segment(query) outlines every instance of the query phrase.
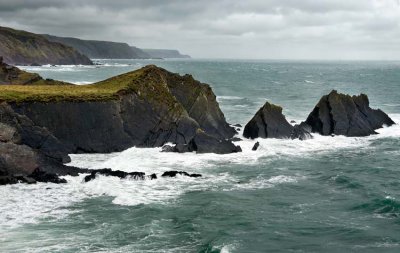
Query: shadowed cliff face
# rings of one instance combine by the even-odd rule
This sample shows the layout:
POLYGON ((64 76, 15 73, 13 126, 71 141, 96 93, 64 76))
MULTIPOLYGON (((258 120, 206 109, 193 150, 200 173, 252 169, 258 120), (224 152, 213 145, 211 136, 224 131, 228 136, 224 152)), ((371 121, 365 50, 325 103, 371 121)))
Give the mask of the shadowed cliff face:
POLYGON ((18 115, 24 115, 37 125, 47 129, 73 152, 93 152, 104 153, 124 150, 132 146, 151 147, 158 147, 166 143, 187 144, 195 137, 198 129, 202 129, 207 134, 218 140, 230 138, 237 132, 227 124, 219 107, 214 94, 209 86, 196 81, 190 76, 180 76, 154 66, 148 66, 143 69, 111 78, 93 85, 93 87, 118 87, 115 98, 102 101, 66 101, 42 102, 38 101, 30 102, 8 103, 18 115))
POLYGON ((78 64, 89 65, 93 64, 89 58, 70 47, 56 42, 52 42, 48 40, 43 36, 27 32, 4 27, 0 27, 0 56, 3 56, 5 62, 9 64, 18 65, 43 64, 78 64))

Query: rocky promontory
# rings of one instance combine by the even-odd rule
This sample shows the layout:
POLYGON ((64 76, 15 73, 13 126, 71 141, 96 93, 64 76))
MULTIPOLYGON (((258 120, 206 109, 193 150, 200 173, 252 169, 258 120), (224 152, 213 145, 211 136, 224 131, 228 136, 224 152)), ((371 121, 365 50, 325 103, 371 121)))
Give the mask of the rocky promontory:
POLYGON ((140 49, 136 47, 130 47, 127 43, 107 41, 89 40, 84 40, 76 38, 66 37, 61 37, 50 35, 43 35, 50 41, 57 42, 72 47, 81 53, 87 56, 92 59, 145 59, 152 58, 151 56, 140 49))
POLYGON ((40 65, 47 64, 70 65, 82 64, 83 65, 89 65, 93 64, 90 59, 73 48, 57 42, 53 42, 41 35, 36 34, 4 27, 0 27, 0 54, 6 63, 14 65, 40 65))
MULTIPOLYGON (((69 84, 47 85, 40 76, 36 76, 35 81, 27 82, 15 75, 7 79, 11 85, 0 86, 0 150, 0 163, 4 175, 37 175, 39 171, 45 173, 55 173, 61 175, 74 173, 75 169, 63 165, 64 162, 69 162, 69 153, 105 153, 119 151, 135 146, 140 147, 160 147, 167 143, 188 148, 178 152, 195 152, 202 153, 213 152, 221 154, 236 152, 241 152, 240 148, 228 140, 237 133, 226 121, 213 92, 209 85, 198 82, 189 75, 181 76, 157 67, 152 64, 141 69, 124 74, 90 85, 73 85, 69 84)), ((14 72, 19 73, 17 68, 11 67, 14 72)))

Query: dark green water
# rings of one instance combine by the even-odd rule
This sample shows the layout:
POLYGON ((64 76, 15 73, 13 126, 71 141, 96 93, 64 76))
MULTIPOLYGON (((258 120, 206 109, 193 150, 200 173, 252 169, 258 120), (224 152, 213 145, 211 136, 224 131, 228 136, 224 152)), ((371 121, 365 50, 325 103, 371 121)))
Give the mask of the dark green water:
MULTIPOLYGON (((254 141, 241 141, 243 153, 227 155, 164 154, 157 149, 132 149, 116 154, 73 155, 73 165, 95 168, 108 167, 129 171, 162 172, 173 168, 204 174, 202 179, 175 178, 141 182, 101 177, 89 183, 82 183, 82 178, 67 178, 69 184, 62 186, 49 184, 0 186, 0 252, 400 252, 400 126, 395 126, 379 130, 379 135, 364 138, 328 137, 316 136, 313 140, 303 141, 277 140, 260 140, 260 150, 250 151, 254 141)), ((245 124, 266 100, 283 106, 284 112, 289 120, 303 121, 322 95, 333 89, 352 94, 364 93, 369 94, 371 105, 385 110, 396 122, 400 122, 400 62, 319 62, 178 60, 180 61, 107 61, 108 65, 97 68, 79 67, 45 67, 32 69, 47 77, 76 82, 93 82, 152 62, 174 72, 193 74, 195 78, 212 85, 228 121, 245 124)))

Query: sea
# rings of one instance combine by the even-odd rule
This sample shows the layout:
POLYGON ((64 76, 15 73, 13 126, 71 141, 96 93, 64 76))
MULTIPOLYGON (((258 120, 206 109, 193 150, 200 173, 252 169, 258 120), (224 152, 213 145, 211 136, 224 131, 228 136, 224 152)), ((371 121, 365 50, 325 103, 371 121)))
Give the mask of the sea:
POLYGON ((28 71, 38 73, 44 77, 71 82, 80 85, 92 83, 151 64, 182 74, 191 74, 196 79, 211 85, 228 122, 244 126, 266 101, 282 106, 287 120, 299 123, 305 119, 322 96, 335 89, 340 92, 354 95, 364 93, 369 96, 371 107, 384 110, 398 124, 380 129, 377 135, 367 137, 321 136, 316 134, 313 139, 307 141, 274 139, 243 140, 238 143, 244 152, 225 155, 187 153, 183 154, 161 153, 161 148, 131 148, 119 153, 103 154, 72 154, 70 165, 85 168, 111 168, 115 170, 136 171, 160 174, 171 169, 203 174, 201 178, 182 177, 140 181, 101 176, 88 183, 83 182, 84 175, 77 177, 66 176, 67 184, 38 183, 34 185, 21 184, 0 186, 0 252, 181 252, 364 252, 400 252, 400 62, 354 61, 229 60, 201 59, 152 60, 97 60, 95 66, 62 66, 20 67, 28 71), (250 150, 257 140, 261 147, 256 151, 250 150))

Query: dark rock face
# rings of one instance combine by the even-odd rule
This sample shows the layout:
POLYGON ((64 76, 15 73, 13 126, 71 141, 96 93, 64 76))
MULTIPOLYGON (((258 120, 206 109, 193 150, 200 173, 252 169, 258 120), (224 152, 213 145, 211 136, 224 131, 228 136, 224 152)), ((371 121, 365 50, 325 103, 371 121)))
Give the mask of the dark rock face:
POLYGON ((49 173, 36 169, 29 177, 38 182, 50 183, 54 183, 58 184, 62 183, 66 183, 68 182, 64 179, 59 178, 56 174, 52 173, 49 173))
MULTIPOLYGON (((144 180, 145 178, 145 173, 141 172, 126 172, 118 170, 114 171, 110 169, 101 169, 97 170, 90 170, 91 174, 85 177, 83 181, 88 182, 96 178, 96 175, 112 176, 117 177, 122 179, 127 178, 131 178, 137 180, 144 180)), ((150 179, 155 179, 156 177, 153 173, 152 175, 149 176, 150 179)))
POLYGON ((227 154, 240 152, 242 151, 240 147, 233 144, 232 140, 224 140, 218 139, 200 130, 196 134, 191 140, 188 144, 176 144, 175 146, 167 145, 163 146, 162 152, 168 152, 185 153, 187 152, 206 153, 227 154))
MULTIPOLYGON (((121 179, 130 178, 136 180, 143 180, 148 179, 152 180, 157 179, 157 175, 154 173, 146 176, 146 174, 142 172, 127 172, 116 170, 116 171, 109 169, 100 169, 96 170, 90 170, 91 174, 86 176, 84 179, 85 183, 94 180, 96 177, 96 175, 100 175, 117 177, 121 179)), ((186 172, 182 171, 168 171, 163 173, 161 176, 164 177, 176 177, 176 175, 180 175, 197 178, 202 176, 199 174, 190 174, 186 172)), ((1 181, 1 176, 0 179, 1 181)))
POLYGON ((52 133, 45 128, 37 126, 28 117, 16 113, 7 103, 0 103, 0 142, 18 144, 18 145, 23 144, 31 148, 39 150, 41 152, 45 155, 65 163, 71 161, 67 153, 71 153, 72 149, 67 147, 64 143, 60 142, 52 133))
POLYGON ((379 109, 375 110, 370 108, 368 97, 364 94, 357 96, 352 96, 341 94, 334 90, 330 93, 322 97, 314 109, 307 118, 306 123, 312 128, 312 132, 316 132, 322 135, 329 135, 360 136, 366 136, 377 133, 373 131, 386 125, 389 126, 394 124, 393 120, 389 118, 389 116, 379 109))
POLYGON ((222 139, 222 140, 216 138, 202 131, 198 131, 198 132, 188 145, 190 148, 198 153, 209 153, 224 154, 241 152, 242 151, 240 147, 235 145, 230 141, 222 139))
POLYGON ((253 151, 255 151, 259 148, 260 144, 259 142, 256 142, 252 148, 253 151))
POLYGON ((290 138, 293 128, 287 121, 282 113, 282 108, 278 106, 266 102, 264 105, 246 125, 244 129, 243 135, 244 137, 253 139, 258 137, 265 138, 290 138))
POLYGON ((177 175, 181 175, 191 177, 197 178, 198 177, 202 177, 202 175, 200 174, 190 174, 184 171, 168 171, 166 172, 165 172, 160 176, 165 177, 176 177, 177 175))
MULTIPOLYGON (((67 101, 50 103, 30 102, 15 104, 11 104, 12 109, 18 114, 25 116, 37 125, 47 129, 72 153, 104 153, 120 151, 133 146, 146 147, 159 147, 168 142, 185 145, 191 143, 199 128, 217 140, 213 143, 219 144, 219 140, 231 138, 236 132, 227 122, 216 101, 214 94, 209 86, 198 82, 189 76, 180 76, 154 66, 144 67, 143 75, 132 81, 137 83, 138 90, 134 92, 121 92, 117 100, 102 101, 71 102, 67 101)), ((203 147, 200 152, 208 152, 203 147)), ((210 147, 209 152, 214 152, 210 147)), ((117 77, 122 79, 123 75, 117 77)), ((195 142, 199 142, 198 137, 195 142)))
POLYGON ((171 92, 188 113, 189 116, 194 119, 207 134, 220 138, 228 139, 232 137, 238 132, 226 122, 224 115, 220 109, 214 93, 209 85, 198 82, 190 75, 181 76, 177 74, 171 74, 163 73, 167 78, 167 83, 168 87, 171 92))

